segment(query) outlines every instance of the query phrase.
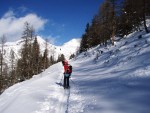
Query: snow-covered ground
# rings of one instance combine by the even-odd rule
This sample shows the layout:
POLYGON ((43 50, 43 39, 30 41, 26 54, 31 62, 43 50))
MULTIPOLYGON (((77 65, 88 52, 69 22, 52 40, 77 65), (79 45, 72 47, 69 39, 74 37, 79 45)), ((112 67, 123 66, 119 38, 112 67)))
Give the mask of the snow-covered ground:
POLYGON ((61 63, 56 64, 50 67, 45 71, 39 75, 35 75, 32 79, 15 85, 6 90, 0 97, 0 113, 149 113, 150 111, 150 56, 150 34, 146 34, 143 32, 135 32, 126 37, 127 38, 115 43, 115 46, 101 47, 98 46, 89 50, 86 52, 81 54, 73 60, 68 62, 73 66, 73 71, 70 83, 71 88, 65 91, 62 86, 63 68, 61 63), (140 34, 143 38, 138 38, 140 34))

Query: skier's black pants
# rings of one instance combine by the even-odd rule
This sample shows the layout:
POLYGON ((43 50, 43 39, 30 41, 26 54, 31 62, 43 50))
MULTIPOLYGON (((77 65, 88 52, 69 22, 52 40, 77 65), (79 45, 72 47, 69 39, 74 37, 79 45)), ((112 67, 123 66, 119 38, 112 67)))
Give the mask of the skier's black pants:
POLYGON ((69 75, 68 77, 64 76, 64 85, 65 89, 67 87, 69 87, 69 75))

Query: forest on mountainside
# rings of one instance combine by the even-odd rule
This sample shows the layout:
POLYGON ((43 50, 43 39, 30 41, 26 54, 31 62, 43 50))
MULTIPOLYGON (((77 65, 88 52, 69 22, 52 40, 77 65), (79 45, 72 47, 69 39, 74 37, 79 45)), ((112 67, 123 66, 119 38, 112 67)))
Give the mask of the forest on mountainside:
POLYGON ((100 45, 104 45, 107 46, 108 42, 111 42, 113 46, 114 45, 115 37, 119 37, 123 38, 127 35, 135 31, 140 31, 141 29, 142 31, 141 26, 143 26, 147 34, 149 32, 147 27, 146 24, 146 20, 150 15, 150 1, 148 0, 104 0, 104 1, 101 5, 98 12, 93 18, 92 22, 91 23, 87 23, 86 27, 85 32, 82 36, 82 38, 80 48, 80 53, 86 51, 90 48, 100 44, 100 45))

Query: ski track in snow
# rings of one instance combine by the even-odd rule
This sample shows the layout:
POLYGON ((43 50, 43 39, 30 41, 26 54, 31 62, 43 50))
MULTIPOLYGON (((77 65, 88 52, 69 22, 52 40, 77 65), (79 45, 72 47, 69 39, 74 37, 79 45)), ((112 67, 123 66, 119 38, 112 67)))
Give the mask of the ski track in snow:
POLYGON ((56 82, 56 84, 52 85, 49 86, 49 89, 54 91, 48 93, 51 93, 46 97, 44 102, 39 102, 40 106, 40 110, 33 112, 34 113, 82 113, 84 108, 84 98, 79 95, 79 93, 78 88, 74 85, 72 80, 70 80, 70 84, 71 88, 69 89, 64 89, 63 86, 63 75, 61 74, 60 73, 56 82))

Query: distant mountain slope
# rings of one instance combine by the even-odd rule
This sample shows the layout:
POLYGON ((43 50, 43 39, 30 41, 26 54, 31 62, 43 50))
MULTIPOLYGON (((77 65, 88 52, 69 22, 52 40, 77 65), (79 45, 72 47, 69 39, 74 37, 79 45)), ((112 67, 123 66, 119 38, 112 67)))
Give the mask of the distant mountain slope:
MULTIPOLYGON (((48 47, 49 57, 51 56, 55 56, 54 57, 56 60, 60 54, 64 54, 67 59, 69 59, 70 55, 72 54, 76 54, 77 51, 79 47, 80 43, 80 39, 73 39, 63 45, 61 46, 56 46, 49 43, 48 42, 48 47)), ((18 40, 20 41, 12 42, 6 42, 4 46, 4 57, 5 61, 8 65, 9 67, 10 63, 10 57, 11 59, 10 55, 11 56, 10 54, 12 49, 15 53, 15 58, 16 60, 20 58, 20 50, 23 44, 23 40, 18 40)), ((40 46, 40 50, 42 54, 43 53, 45 49, 45 45, 46 41, 42 38, 43 37, 37 36, 37 39, 40 46)))

